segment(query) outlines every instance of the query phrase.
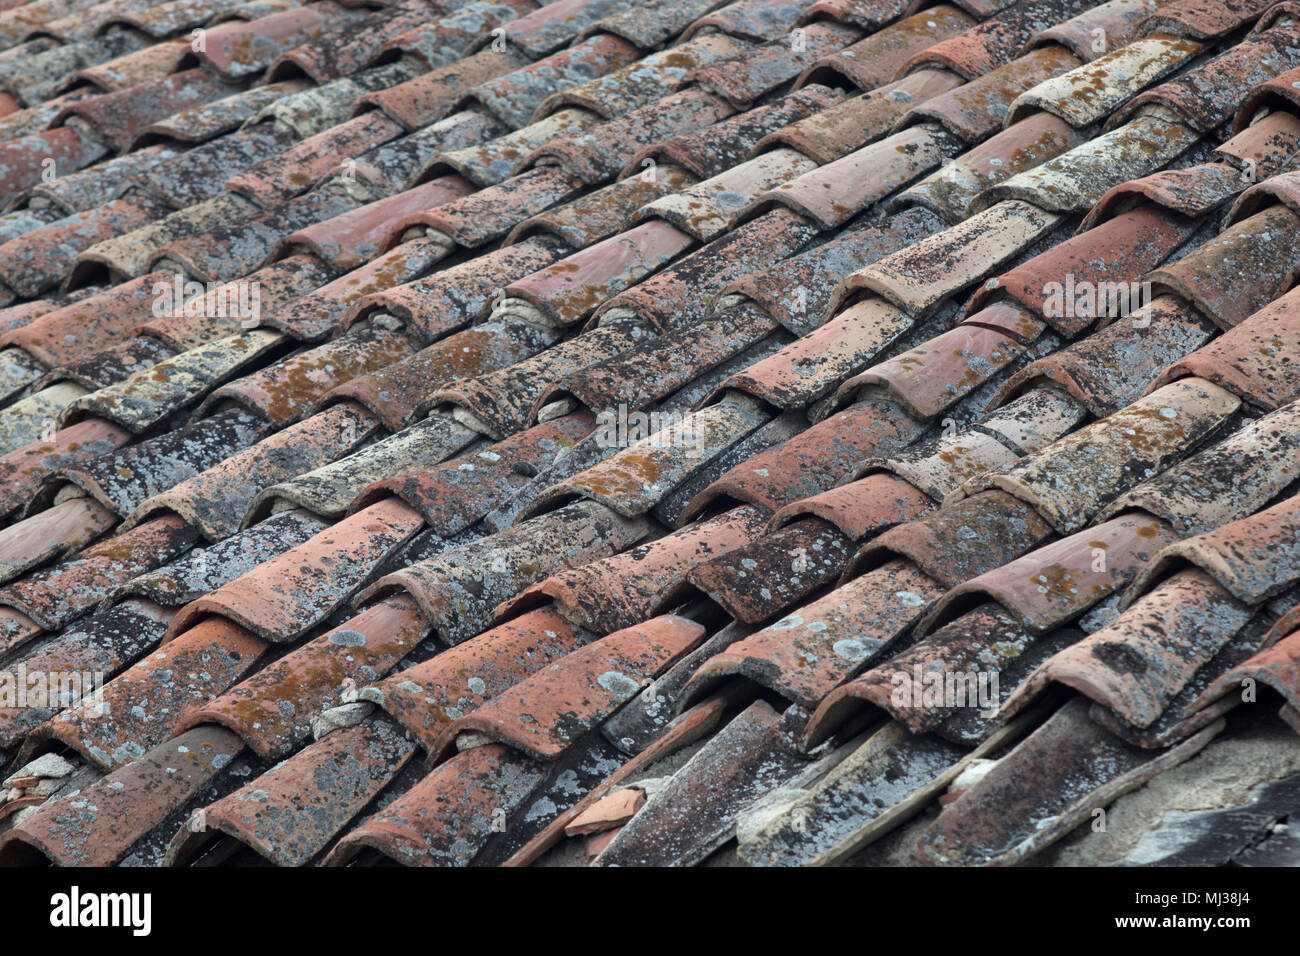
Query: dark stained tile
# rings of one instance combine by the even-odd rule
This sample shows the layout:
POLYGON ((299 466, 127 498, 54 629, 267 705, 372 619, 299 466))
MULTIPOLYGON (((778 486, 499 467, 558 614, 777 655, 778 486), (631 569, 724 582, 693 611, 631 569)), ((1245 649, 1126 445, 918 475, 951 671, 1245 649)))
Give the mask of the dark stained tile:
POLYGON ((363 506, 387 496, 396 496, 421 513, 430 527, 444 537, 449 538, 465 530, 498 505, 530 474, 541 470, 565 453, 592 430, 594 423, 589 415, 573 414, 535 425, 487 447, 473 448, 439 465, 380 481, 367 487, 354 503, 354 507, 363 506))
POLYGON ((1137 507, 1165 520, 1182 534, 1201 534, 1252 514, 1277 498, 1289 485, 1296 440, 1295 417, 1300 409, 1290 405, 1251 421, 1220 442, 1188 458, 1118 498, 1102 514, 1106 517, 1137 507))
MULTIPOLYGON (((734 56, 692 71, 685 79, 723 98, 738 108, 744 108, 797 76, 825 55, 843 49, 862 36, 857 28, 823 20, 800 28, 798 44, 784 37, 774 39, 734 56)), ((901 50, 895 55, 899 63, 906 57, 907 50, 901 50)), ((882 59, 888 60, 888 54, 881 50, 882 59)))
POLYGON ((906 561, 894 560, 823 595, 712 657, 692 678, 686 692, 688 700, 697 699, 724 679, 740 677, 808 708, 815 708, 821 699, 920 619, 927 606, 943 592, 941 585, 906 561))
POLYGON ((954 864, 1016 863, 1060 838, 1118 796, 1191 757, 1222 729, 1222 723, 1213 724, 1182 744, 1163 752, 1144 751, 1124 743, 1089 720, 1085 699, 1075 698, 1000 761, 991 772, 945 809, 921 840, 920 851, 930 862, 954 864))
POLYGON ((231 762, 241 747, 237 738, 220 728, 200 727, 150 748, 133 761, 94 782, 74 796, 51 801, 0 837, 0 857, 31 864, 31 857, 21 851, 35 851, 50 862, 65 866, 108 866, 119 862, 134 843, 184 804, 231 762))
POLYGON ((540 351, 556 340, 553 330, 538 328, 525 322, 508 317, 503 320, 489 320, 456 332, 403 359, 335 386, 319 400, 318 407, 349 401, 361 404, 394 432, 415 423, 419 415, 431 408, 433 391, 453 381, 509 366, 540 351))
POLYGON ((919 66, 938 66, 952 70, 968 80, 976 79, 1011 61, 1019 50, 1037 33, 1082 12, 1091 5, 1073 0, 1036 0, 1030 3, 1018 4, 1004 9, 959 35, 938 42, 911 57, 899 72, 909 72, 919 66))
POLYGON ((630 550, 577 568, 562 570, 498 608, 498 616, 509 616, 549 597, 563 611, 568 619, 595 633, 610 633, 630 626, 678 603, 680 591, 693 568, 743 548, 759 534, 761 514, 753 507, 741 507, 717 518, 695 524, 630 550))
POLYGON ((1231 328, 1278 296, 1284 289, 1285 277, 1300 259, 1300 250, 1292 247, 1295 231, 1295 213, 1277 204, 1239 221, 1177 262, 1154 270, 1146 276, 1157 292, 1169 290, 1189 300, 1222 329, 1231 328), (1247 274, 1252 281, 1242 281, 1247 274))
POLYGON ((382 577, 357 598, 359 604, 399 591, 411 594, 439 638, 452 645, 478 634, 490 623, 494 608, 526 587, 567 566, 576 566, 622 551, 644 537, 647 529, 645 521, 624 519, 598 504, 584 500, 547 513, 470 543, 459 545, 382 577))
POLYGON ((1155 104, 1166 107, 1200 132, 1207 132, 1232 117, 1240 100, 1254 87, 1299 65, 1300 51, 1300 27, 1291 22, 1249 37, 1203 65, 1196 66, 1178 76, 1134 98, 1113 114, 1107 122, 1108 129, 1126 121, 1145 106, 1155 104))
POLYGON ((695 182, 695 177, 683 168, 665 163, 656 165, 651 176, 638 165, 643 175, 630 175, 607 186, 593 190, 529 218, 513 228, 504 241, 507 245, 517 243, 535 235, 548 235, 576 250, 614 235, 626 227, 636 210, 658 196, 684 188, 695 182))
POLYGON ((1208 340, 1214 332, 1213 325, 1189 305, 1171 296, 1161 296, 1148 305, 1051 355, 1036 360, 1014 374, 1000 392, 999 401, 1027 387, 1053 382, 1088 407, 1095 416, 1104 417, 1120 410, 1139 398, 1160 371, 1208 340), (1115 359, 1122 354, 1126 361, 1121 364, 1115 359))
POLYGON ((447 333, 471 321, 488 317, 499 289, 504 294, 504 284, 532 273, 553 262, 564 253, 564 246, 552 236, 532 236, 516 244, 506 246, 415 280, 364 296, 351 305, 345 323, 350 324, 358 318, 376 311, 389 312, 405 322, 407 330, 420 345, 427 346, 447 333))
POLYGON ((808 763, 792 746, 784 719, 769 704, 760 701, 751 705, 697 751, 621 830, 595 861, 598 866, 684 866, 696 864, 733 835, 737 813, 762 794, 786 784, 808 763))
POLYGON ((839 95, 827 87, 811 84, 770 103, 756 107, 719 121, 698 131, 684 132, 645 147, 636 153, 622 171, 629 176, 645 169, 644 161, 651 158, 660 167, 670 163, 683 168, 702 180, 715 176, 747 159, 760 139, 792 123, 816 114, 840 101, 839 95))
POLYGON ((1028 455, 996 477, 976 478, 963 487, 964 494, 997 486, 1030 503, 1062 533, 1077 531, 1118 494, 1158 473, 1214 434, 1240 405, 1240 400, 1207 381, 1194 379, 1177 382, 1183 389, 1165 386, 1100 422, 1083 427, 1040 452, 1028 455))
POLYGON ((1254 21, 1270 4, 1261 0, 1227 0, 1221 3, 1202 0, 1176 0, 1143 21, 1140 32, 1147 33, 1165 32, 1201 39, 1220 37, 1254 21))
POLYGON ((239 530, 250 500, 263 489, 289 477, 309 471, 346 454, 374 435, 379 427, 377 420, 357 404, 346 404, 333 407, 265 438, 139 504, 130 520, 137 520, 159 512, 173 511, 199 529, 209 540, 220 541, 239 530))
POLYGON ((447 760, 403 795, 343 837, 326 856, 325 865, 343 865, 367 847, 406 866, 467 866, 493 833, 493 826, 501 827, 509 816, 545 778, 544 764, 495 743, 469 749, 447 760))
MULTIPOLYGON (((408 764, 416 746, 401 735, 389 720, 368 720, 360 724, 333 732, 239 789, 201 810, 205 834, 226 833, 280 866, 304 866, 408 764)), ((186 843, 172 846, 176 861, 203 850, 202 838, 182 831, 186 843)))
POLYGON ((539 9, 534 0, 505 0, 505 2, 475 2, 461 5, 456 9, 431 19, 426 6, 425 16, 384 43, 380 51, 385 55, 399 53, 419 58, 431 68, 447 65, 460 59, 494 30, 539 9))
POLYGON ((554 93, 632 63, 639 55, 636 47, 624 40, 609 34, 598 34, 526 66, 478 85, 471 90, 459 107, 481 106, 512 129, 525 126, 544 100, 554 93))
POLYGON ((112 589, 141 573, 152 570, 172 560, 193 543, 196 535, 175 516, 155 519, 101 541, 79 552, 75 557, 6 585, 0 592, 0 603, 18 609, 48 629, 57 630, 104 598, 112 589))

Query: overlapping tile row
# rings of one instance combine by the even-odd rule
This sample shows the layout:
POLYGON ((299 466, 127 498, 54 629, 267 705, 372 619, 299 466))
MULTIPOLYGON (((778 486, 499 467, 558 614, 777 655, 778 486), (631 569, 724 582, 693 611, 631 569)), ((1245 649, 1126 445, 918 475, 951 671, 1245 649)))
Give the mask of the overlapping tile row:
POLYGON ((371 7, 325 1, 295 6, 99 4, 78 21, 0 15, 0 89, 13 106, 0 120, 10 214, 0 219, 4 395, 0 400, 0 630, 10 671, 103 674, 107 684, 0 710, 0 746, 20 782, 65 753, 78 784, 14 787, 0 858, 59 862, 495 865, 571 858, 607 865, 695 865, 721 849, 750 864, 838 863, 901 825, 931 863, 1009 863, 1041 851, 1120 794, 1189 759, 1232 722, 1246 680, 1298 728, 1290 484, 1295 453, 1293 323, 1300 24, 1287 4, 1133 0, 918 5, 873 2, 407 2, 371 7))

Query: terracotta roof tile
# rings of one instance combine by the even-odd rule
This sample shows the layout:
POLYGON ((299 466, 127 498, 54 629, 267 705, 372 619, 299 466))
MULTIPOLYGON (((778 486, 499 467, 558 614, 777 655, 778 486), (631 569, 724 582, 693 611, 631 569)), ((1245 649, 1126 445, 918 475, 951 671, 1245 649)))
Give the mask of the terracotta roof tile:
POLYGON ((1237 223, 1175 263, 1159 268, 1147 275, 1157 290, 1170 290, 1193 302, 1206 316, 1225 329, 1236 325, 1282 292, 1290 270, 1294 268, 1297 254, 1290 246, 1291 226, 1295 214, 1281 205, 1271 207, 1237 223), (1244 263, 1252 262, 1250 285, 1242 282, 1244 263))
POLYGON ((66 484, 72 484, 118 515, 129 515, 146 500, 214 466, 256 442, 267 429, 242 412, 233 411, 133 444, 126 444, 126 431, 99 419, 90 419, 56 433, 60 441, 82 440, 103 432, 122 437, 116 443, 121 448, 113 454, 102 453, 96 458, 76 454, 65 460, 52 460, 43 481, 30 497, 29 510, 37 510, 47 505, 66 484))
POLYGON ((1297 120, 1295 4, 1232 0, 964 0, 925 9, 905 0, 387 2, 31 1, 0 13, 0 142, 10 153, 0 253, 0 666, 103 672, 109 716, 92 711, 99 695, 0 710, 0 748, 17 766, 52 750, 83 760, 78 795, 4 801, 2 857, 18 863, 522 865, 528 863, 666 864, 843 863, 910 820, 928 862, 1016 863, 1039 853, 1099 806, 1184 760, 1216 733, 1240 733, 1233 682, 1250 677, 1281 693, 1283 709, 1250 718, 1300 727, 1290 647, 1295 629, 1293 326, 1297 120), (972 670, 1001 679, 979 708, 895 696, 919 669, 947 679, 972 670), (225 307, 255 290, 251 315, 225 307))
POLYGON ((898 125, 930 120, 940 123, 951 132, 970 143, 976 143, 1019 118, 1008 112, 1017 100, 1027 92, 1078 67, 1080 62, 1067 51, 1055 46, 1032 51, 949 91, 943 92, 912 107, 898 120, 898 125))
POLYGON ((723 33, 707 33, 649 55, 610 73, 554 94, 543 101, 534 115, 534 120, 545 118, 564 108, 578 108, 589 111, 604 119, 614 119, 638 108, 650 105, 683 84, 690 73, 706 65, 743 53, 751 45, 723 33))
POLYGON ((703 627, 681 618, 666 615, 612 634, 577 649, 497 695, 465 717, 453 721, 441 734, 433 752, 439 752, 465 733, 475 733, 506 744, 536 759, 555 759, 585 731, 634 695, 658 673, 702 638, 703 627), (518 713, 530 714, 532 721, 518 721, 518 713))
MULTIPOLYGON (((1016 360, 1023 350, 1018 341, 988 326, 976 324, 985 314, 981 312, 965 323, 928 341, 925 345, 904 352, 844 381, 836 395, 837 403, 854 394, 883 392, 902 404, 908 413, 919 419, 932 418, 1016 360)), ((1014 318, 1020 323, 1033 322, 1026 312, 1014 318)))
POLYGON ((729 839, 734 831, 736 814, 759 795, 789 783, 808 763, 791 745, 785 719, 768 704, 759 701, 741 713, 691 757, 665 788, 657 792, 593 862, 601 866, 685 866, 695 864, 729 839), (668 826, 667 820, 689 821, 689 825, 668 826))
POLYGON ((1030 47, 1043 46, 1054 43, 1064 46, 1085 62, 1128 43, 1135 38, 1142 22, 1160 7, 1159 0, 1109 0, 1038 33, 1030 42, 1030 47))
POLYGON ((708 91, 723 98, 740 110, 797 76, 824 54, 840 50, 861 36, 857 29, 828 21, 813 23, 799 29, 797 44, 781 36, 751 49, 745 50, 734 56, 694 70, 686 76, 686 81, 696 83, 708 91))
POLYGON ((1114 114, 1106 123, 1112 128, 1149 105, 1165 106, 1198 131, 1207 132, 1232 117, 1239 101, 1250 89, 1295 67, 1300 53, 1300 26, 1288 23, 1250 37, 1204 65, 1198 66, 1136 97, 1114 114))
POLYGON ((1191 379, 1174 383, 1144 397, 1104 420, 1088 425, 1035 454, 1031 454, 1001 474, 985 476, 966 483, 958 494, 965 495, 985 488, 1000 487, 1033 504, 1061 533, 1079 529, 1117 494, 1159 472, 1215 433, 1240 406, 1238 398, 1203 380, 1191 379), (1142 445, 1141 457, 1135 457, 1136 445, 1142 445))
POLYGON ((724 172, 747 158, 762 138, 794 122, 815 115, 840 100, 838 93, 826 87, 813 84, 778 99, 723 119, 697 131, 684 132, 645 147, 637 152, 622 170, 625 176, 646 169, 645 159, 653 159, 660 168, 670 164, 682 167, 703 180, 724 172))
POLYGON ((216 618, 203 621, 172 642, 155 651, 104 685, 100 693, 64 710, 38 732, 39 739, 66 745, 103 770, 132 765, 141 757, 179 731, 187 710, 204 704, 242 676, 265 652, 267 645, 247 631, 216 618))
POLYGON ((410 342, 400 334, 381 329, 358 328, 349 331, 347 335, 312 349, 298 353, 214 391, 199 409, 200 416, 206 408, 228 402, 237 403, 267 419, 277 428, 294 422, 310 404, 336 386, 352 378, 386 366, 411 354, 410 342))
POLYGON ((361 691, 361 700, 372 701, 407 729, 426 751, 433 752, 446 727, 529 676, 580 647, 585 634, 550 608, 539 608, 493 628, 426 661, 390 675, 361 691))
POLYGON ((484 49, 473 55, 437 68, 383 90, 367 93, 357 101, 358 108, 377 108, 412 131, 447 117, 461 98, 477 85, 527 65, 529 60, 511 47, 502 50, 484 49))
POLYGON ((927 124, 908 129, 798 176, 762 195, 760 201, 780 203, 813 220, 824 229, 834 229, 874 203, 960 152, 960 142, 935 125, 927 124))
MULTIPOLYGON (((549 235, 570 247, 578 249, 614 235, 624 228, 636 210, 654 198, 690 185, 696 180, 688 171, 666 163, 655 166, 653 175, 632 175, 546 210, 525 220, 513 228, 504 241, 508 244, 517 243, 532 235, 549 235)), ((647 167, 641 172, 649 173, 647 167)))
POLYGON ((696 697, 721 679, 740 676, 806 707, 814 707, 821 698, 856 671, 890 641, 919 620, 927 605, 941 595, 943 587, 912 565, 896 559, 808 603, 763 630, 730 646, 696 673, 687 692, 696 697))
POLYGON ((700 18, 684 31, 682 37, 689 37, 698 31, 711 27, 728 34, 758 42, 764 41, 786 33, 799 22, 812 6, 811 0, 736 0, 717 11, 700 18))
POLYGON ((218 541, 239 530, 250 499, 262 489, 294 475, 309 471, 352 450, 375 434, 379 424, 368 412, 353 403, 337 406, 273 434, 139 504, 131 516, 133 520, 163 511, 174 511, 201 530, 209 540, 218 541))
POLYGON ((572 414, 536 425, 482 449, 472 449, 437 466, 424 468, 371 484, 357 497, 354 508, 390 495, 398 497, 421 512, 429 526, 447 538, 467 529, 486 513, 504 501, 525 476, 541 470, 568 451, 574 444, 590 432, 594 423, 588 414, 572 414))
POLYGON ((1200 665, 1209 660, 1250 620, 1250 608, 1232 597, 1200 570, 1186 570, 1173 575, 1110 624, 1053 656, 1030 679, 1030 686, 1052 680, 1075 688, 1132 726, 1144 729, 1152 726, 1200 665), (1164 635, 1165 622, 1173 622, 1180 632, 1186 628, 1192 641, 1184 637, 1178 646, 1166 646, 1164 635), (1132 666, 1139 661, 1148 666, 1132 666))
POLYGON ((631 311, 660 331, 668 331, 694 322, 708 314, 712 300, 733 282, 780 258, 793 254, 806 244, 815 233, 815 226, 787 210, 774 210, 744 224, 627 291, 609 299, 596 311, 596 319, 631 311))
MULTIPOLYGON (((209 836, 214 831, 226 833, 280 866, 303 865, 327 846, 332 836, 369 803, 410 760, 416 748, 387 721, 371 720, 330 734, 246 785, 203 808, 202 820, 209 836)), ((183 830, 177 836, 188 838, 186 843, 174 843, 169 852, 176 861, 201 850, 201 840, 183 830)))
POLYGON ((248 504, 243 523, 249 525, 284 507, 300 506, 332 518, 341 517, 364 488, 387 474, 407 472, 428 461, 441 461, 471 444, 478 438, 476 431, 441 415, 430 417, 406 429, 355 450, 346 456, 262 489, 248 504))
POLYGON ((923 428, 893 404, 886 402, 865 402, 833 415, 781 445, 736 466, 702 492, 687 509, 686 516, 690 516, 720 500, 730 499, 762 505, 774 511, 783 506, 833 487, 862 458, 869 454, 889 451, 901 447, 916 438, 923 428))
POLYGON ((895 82, 858 96, 851 96, 833 107, 793 123, 761 139, 756 148, 760 150, 776 143, 784 143, 823 163, 840 158, 888 131, 915 103, 924 102, 961 84, 961 77, 946 70, 919 70, 895 82))
POLYGON ((895 202, 899 205, 914 203, 925 206, 950 223, 960 222, 972 209, 972 204, 978 195, 1010 177, 1062 153, 1082 142, 1082 137, 1065 122, 1047 113, 1038 113, 1011 126, 987 141, 950 161, 901 194, 895 202))
POLYGON ((1065 284, 1072 279, 1074 287, 1081 288, 1084 281, 1093 284, 1137 281, 1191 236, 1195 224, 1176 215, 1149 208, 1138 208, 1069 238, 984 284, 971 298, 966 312, 969 316, 1004 295, 1031 309, 1062 333, 1076 335, 1099 317, 1082 313, 1091 310, 1073 308, 1073 302, 1066 303, 1065 284), (1049 304, 1054 294, 1061 300, 1049 304))
POLYGON ((627 40, 642 49, 652 49, 666 42, 687 28, 692 22, 723 4, 723 0, 645 0, 635 6, 612 12, 583 28, 580 37, 601 33, 611 33, 627 40))
POLYGON ((1163 752, 1146 751, 1126 744, 1089 720, 1085 701, 1076 697, 1011 752, 995 769, 943 812, 922 838, 921 851, 932 861, 1012 864, 1069 831, 1090 813, 1092 794, 1116 795, 1134 789, 1158 773, 1190 758, 1222 729, 1222 723, 1213 724, 1180 745, 1163 752), (1021 776, 1026 765, 1036 768, 1029 776, 1021 776), (1008 778, 1021 781, 1009 787, 1008 778))
MULTIPOLYGON (((532 304, 554 325, 569 325, 587 318, 601 302, 631 286, 675 258, 693 244, 691 237, 661 221, 649 221, 633 228, 590 244, 583 249, 505 287, 506 294, 532 304)), ((658 212, 657 202, 646 208, 658 212)))
POLYGON ((97 781, 70 800, 50 803, 4 835, 0 854, 21 859, 20 848, 30 848, 60 866, 107 866, 117 863, 135 841, 144 836, 172 810, 181 807, 229 763, 240 747, 236 737, 219 728, 202 727, 143 751, 139 758, 97 781))
POLYGON ((251 749, 268 759, 283 757, 310 734, 312 721, 323 711, 348 701, 358 682, 367 683, 390 670, 420 642, 425 632, 424 622, 409 597, 396 596, 370 606, 348 620, 300 646, 188 712, 184 725, 219 724, 238 734, 251 749))
POLYGON ((384 576, 358 597, 363 602, 396 590, 410 593, 440 638, 449 643, 461 643, 486 627, 496 606, 527 586, 564 567, 579 565, 622 550, 644 537, 647 529, 644 521, 626 519, 593 502, 582 501, 569 505, 480 540, 459 546, 384 576))
POLYGON ((386 236, 391 222, 403 219, 412 213, 444 205, 460 198, 473 190, 472 185, 458 176, 443 177, 313 224, 281 239, 276 251, 280 253, 307 250, 340 270, 352 269, 362 265, 377 254, 380 239, 386 236))
POLYGON ((323 531, 297 547, 278 556, 182 608, 169 627, 169 636, 180 635, 207 615, 223 615, 273 643, 295 639, 341 604, 366 578, 382 560, 421 526, 417 513, 392 499, 372 506, 323 531), (344 578, 335 577, 334 569, 345 566, 350 573, 344 578))
POLYGON ((467 865, 491 836, 492 812, 511 814, 544 779, 544 768, 538 761, 521 755, 501 745, 489 744, 462 752, 441 765, 393 803, 365 821, 334 846, 324 863, 342 865, 367 847, 405 865, 467 865))
POLYGON ((932 500, 909 483, 893 475, 878 473, 837 487, 786 506, 775 513, 770 521, 773 528, 787 524, 804 515, 813 515, 836 526, 853 541, 860 540, 900 522, 920 518, 934 507, 932 500))
POLYGON ((810 519, 796 522, 700 564, 687 574, 687 581, 721 607, 735 620, 746 625, 758 624, 793 606, 834 580, 848 553, 849 542, 841 531, 825 522, 810 519))
POLYGON ((922 66, 938 66, 953 70, 968 80, 973 80, 1010 62, 1021 48, 1040 31, 1081 12, 1089 5, 1075 0, 1036 0, 1030 3, 1014 5, 1003 9, 957 36, 940 41, 910 58, 899 73, 908 72, 922 66))
POLYGON ((363 405, 393 432, 410 425, 433 404, 432 390, 463 377, 471 377, 509 366, 543 349, 555 340, 554 332, 508 317, 502 320, 487 321, 464 329, 434 343, 406 358, 333 387, 317 404, 324 406, 350 400, 363 405))
MULTIPOLYGON (((940 4, 905 18, 843 48, 822 56, 806 71, 801 81, 841 85, 836 79, 846 78, 861 90, 870 90, 887 84, 909 57, 938 41, 958 34, 973 26, 973 19, 955 6, 940 4)), ((874 5, 860 4, 854 12, 834 11, 843 21, 860 25, 861 17, 853 14, 860 11, 870 17, 878 13, 874 5)), ((819 3, 814 6, 814 12, 820 12, 831 3, 819 3)))
POLYGON ((1142 22, 1142 33, 1168 32, 1204 39, 1222 36, 1251 22, 1272 4, 1266 0, 1226 0, 1222 2, 1209 3, 1204 0, 1176 0, 1142 22))
POLYGON ((1017 372, 1007 381, 1000 394, 1000 399, 1044 381, 1054 382, 1085 405, 1099 418, 1115 413, 1137 399, 1160 370, 1177 357, 1184 356, 1213 335, 1213 325, 1192 308, 1170 297, 1162 296, 1149 305, 1053 354, 1036 360, 1017 372), (1122 354, 1126 361, 1121 367, 1115 359, 1122 354))
POLYGON ((480 2, 462 4, 450 12, 436 11, 444 15, 430 18, 428 12, 415 24, 384 42, 378 56, 385 57, 396 53, 419 57, 430 67, 442 66, 460 59, 494 29, 535 11, 538 7, 534 0, 504 0, 500 2, 480 2))

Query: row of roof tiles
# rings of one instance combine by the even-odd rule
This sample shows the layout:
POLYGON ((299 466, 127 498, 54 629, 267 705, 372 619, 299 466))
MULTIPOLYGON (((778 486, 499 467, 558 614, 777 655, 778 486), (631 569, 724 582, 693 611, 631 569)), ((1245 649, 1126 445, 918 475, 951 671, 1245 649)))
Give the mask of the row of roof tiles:
POLYGON ((36 0, 0 13, 3 189, 12 210, 0 223, 4 361, 0 625, 7 664, 30 673, 101 672, 103 691, 0 710, 0 740, 16 778, 0 853, 13 861, 490 864, 533 862, 571 838, 599 865, 697 864, 732 841, 749 864, 843 861, 939 801, 944 810, 916 834, 929 862, 1016 863, 1069 833, 1097 806, 1191 758, 1234 719, 1235 689, 1248 677, 1281 695, 1280 719, 1300 729, 1294 658, 1292 325, 1299 34, 1292 4, 1208 0, 1002 3, 694 2, 136 4, 36 0), (997 675, 979 709, 944 698, 945 679, 997 675))

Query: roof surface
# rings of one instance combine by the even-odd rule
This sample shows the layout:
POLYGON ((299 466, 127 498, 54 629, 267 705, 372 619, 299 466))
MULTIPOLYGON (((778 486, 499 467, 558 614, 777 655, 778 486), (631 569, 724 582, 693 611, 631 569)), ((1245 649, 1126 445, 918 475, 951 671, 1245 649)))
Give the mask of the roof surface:
POLYGON ((1262 0, 951 0, 553 0, 0 1, 0 668, 0 863, 366 865, 1297 862, 1300 844, 1276 826, 1300 768, 1300 212, 1300 4, 1262 0))

